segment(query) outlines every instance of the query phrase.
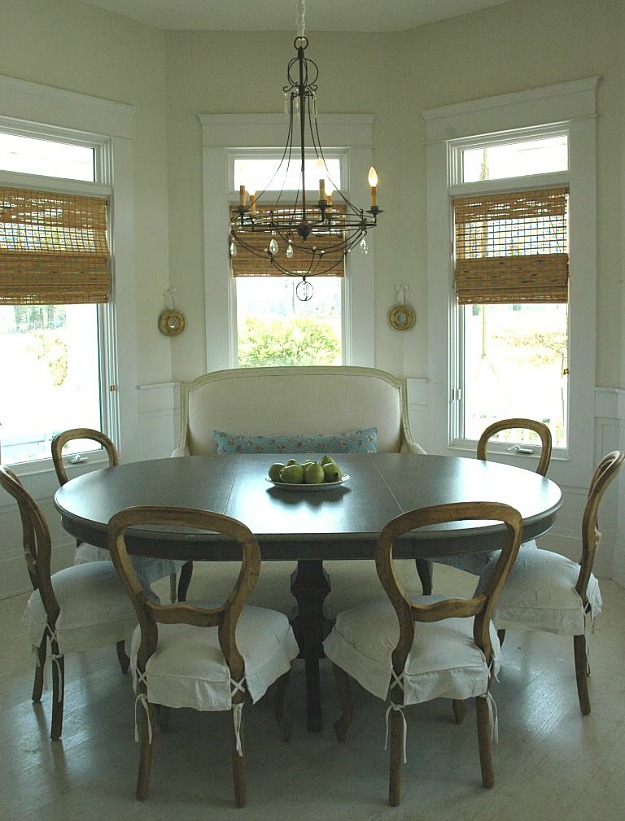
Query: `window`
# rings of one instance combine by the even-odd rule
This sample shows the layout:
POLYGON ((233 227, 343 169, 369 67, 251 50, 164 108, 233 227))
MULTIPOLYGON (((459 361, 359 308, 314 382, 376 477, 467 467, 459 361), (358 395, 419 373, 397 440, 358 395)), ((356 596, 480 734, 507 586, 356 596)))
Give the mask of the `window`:
MULTIPOLYGON (((596 141, 595 130, 597 77, 468 102, 425 111, 426 135, 428 253, 428 389, 422 432, 416 432, 427 451, 442 453, 475 452, 476 438, 493 418, 527 415, 549 423, 556 442, 549 475, 563 484, 583 487, 594 464, 596 289, 596 141), (523 284, 522 293, 508 292, 503 302, 492 298, 494 269, 513 271, 516 261, 526 272, 530 263, 545 267, 548 293, 530 295, 529 282, 512 273, 503 282, 523 284), (462 259, 455 228, 464 202, 480 202, 486 217, 474 226, 474 259, 462 259), (529 219, 512 216, 513 205, 541 210, 539 194, 554 190, 555 212, 529 219), (489 296, 480 296, 469 276, 490 267, 489 296), (495 253, 495 243, 504 242, 504 251, 495 253), (520 238, 531 227, 527 240, 520 238)), ((532 468, 532 462, 502 442, 499 459, 532 468)))
MULTIPOLYGON (((238 337, 246 316, 258 315, 277 300, 282 303, 280 308, 304 312, 300 317, 293 313, 293 322, 329 324, 339 335, 340 348, 324 352, 327 361, 366 366, 374 365, 374 287, 375 232, 371 232, 368 255, 355 251, 349 255, 347 276, 313 278, 314 298, 305 306, 293 297, 292 287, 300 280, 287 277, 264 277, 255 282, 253 277, 232 277, 227 241, 229 207, 238 205, 240 183, 251 189, 250 165, 257 163, 273 173, 284 150, 285 122, 283 114, 202 114, 204 190, 204 239, 207 371, 233 367, 251 361, 238 337), (323 305, 323 319, 318 317, 323 305), (245 173, 241 180, 241 164, 245 173)), ((319 115, 321 136, 325 149, 334 187, 344 188, 354 202, 368 202, 371 193, 367 184, 367 172, 372 163, 372 115, 319 115)), ((314 344, 300 344, 300 362, 304 351, 319 360, 314 344)), ((268 181, 267 174, 256 183, 257 193, 268 181)), ((277 187, 287 198, 289 182, 277 187)), ((308 178, 319 180, 312 169, 308 178)), ((273 310, 274 318, 282 321, 280 314, 273 310)), ((326 194, 331 193, 326 182, 326 194)))
POLYGON ((460 439, 476 440, 487 425, 498 419, 510 417, 527 417, 543 421, 550 427, 555 448, 566 448, 568 421, 567 381, 568 321, 568 188, 555 188, 455 197, 452 202, 454 220, 457 339, 461 355, 457 357, 459 389, 455 421, 460 439))
POLYGON ((105 428, 110 409, 101 387, 105 369, 103 351, 106 334, 110 278, 108 238, 108 205, 111 193, 98 177, 106 166, 106 145, 102 142, 85 143, 84 138, 50 129, 50 134, 29 135, 0 130, 0 195, 3 205, 0 221, 0 409, 2 460, 10 464, 29 462, 50 458, 50 440, 57 431, 72 427, 105 428), (10 185, 1 182, 10 178, 10 185))
MULTIPOLYGON (((344 259, 340 258, 334 271, 335 275, 310 278, 314 296, 306 301, 300 300, 297 286, 302 280, 281 274, 253 254, 239 248, 236 257, 230 258, 236 295, 237 363, 239 367, 290 365, 337 365, 342 363, 343 353, 342 327, 344 259)), ((233 155, 234 194, 242 185, 250 196, 263 191, 277 192, 281 205, 287 207, 294 202, 299 184, 299 164, 295 162, 286 166, 288 173, 279 177, 276 173, 281 155, 276 152, 275 156, 233 155)), ((326 194, 331 196, 333 190, 341 187, 341 159, 328 157, 327 162, 330 179, 326 184, 326 194)), ((307 180, 316 184, 319 177, 316 159, 306 160, 307 180)), ((257 248, 261 250, 266 238, 259 234, 257 248)), ((231 208, 231 217, 236 218, 236 209, 231 208)))

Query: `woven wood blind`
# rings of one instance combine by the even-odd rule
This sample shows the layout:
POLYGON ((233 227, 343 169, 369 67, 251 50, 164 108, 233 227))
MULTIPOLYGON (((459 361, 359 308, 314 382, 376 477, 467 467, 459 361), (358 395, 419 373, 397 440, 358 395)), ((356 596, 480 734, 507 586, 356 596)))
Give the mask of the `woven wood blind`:
POLYGON ((107 199, 0 187, 0 304, 44 304, 95 303, 108 302, 110 293, 109 252, 107 240, 107 199))
MULTIPOLYGON (((310 251, 301 250, 298 246, 315 247, 324 253, 324 268, 332 267, 326 274, 319 274, 319 276, 344 277, 344 254, 331 247, 343 239, 343 231, 338 227, 333 234, 322 236, 312 235, 305 241, 297 237, 293 244, 293 257, 286 261, 289 269, 296 272, 301 271, 304 276, 310 267, 310 251)), ((268 258, 263 259, 237 244, 237 255, 231 258, 232 272, 234 277, 253 276, 286 276, 271 264, 268 254, 268 245, 271 237, 267 234, 249 232, 244 239, 258 253, 268 258)), ((282 219, 291 221, 293 209, 288 207, 280 209, 257 206, 258 216, 266 216, 273 210, 274 219, 278 222, 282 219)), ((345 214, 345 206, 340 205, 332 207, 335 214, 345 214)), ((238 215, 237 208, 231 208, 230 214, 231 222, 236 222, 238 215)), ((284 242, 278 238, 282 255, 285 251, 284 242)))
POLYGON ((459 198, 453 202, 455 228, 456 262, 455 276, 458 304, 529 303, 564 303, 568 301, 569 258, 568 253, 568 188, 551 189, 459 198))

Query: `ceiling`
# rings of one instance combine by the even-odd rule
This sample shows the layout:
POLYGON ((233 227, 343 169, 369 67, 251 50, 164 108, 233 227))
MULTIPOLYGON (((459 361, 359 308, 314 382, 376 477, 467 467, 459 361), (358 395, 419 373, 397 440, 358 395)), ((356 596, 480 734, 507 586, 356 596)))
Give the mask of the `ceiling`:
MULTIPOLYGON (((251 31, 296 30, 297 0, 80 0, 85 4, 112 12, 141 23, 165 30, 230 30, 251 31)), ((313 31, 339 31, 384 32, 409 30, 432 22, 462 15, 481 9, 505 3, 511 0, 308 0, 305 17, 306 29, 313 31)))

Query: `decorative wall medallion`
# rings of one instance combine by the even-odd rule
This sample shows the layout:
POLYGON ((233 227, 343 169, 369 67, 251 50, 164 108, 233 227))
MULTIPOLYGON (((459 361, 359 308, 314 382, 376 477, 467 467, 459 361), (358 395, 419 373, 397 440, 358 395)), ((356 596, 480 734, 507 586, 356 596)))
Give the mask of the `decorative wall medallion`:
POLYGON ((159 317, 158 324, 160 332, 167 336, 175 336, 180 334, 185 328, 185 319, 183 315, 180 311, 173 309, 167 309, 162 311, 159 317))
POLYGON ((388 319, 391 326, 396 330, 408 330, 414 326, 416 319, 415 311, 408 305, 404 304, 398 304, 390 309, 388 315, 388 319))

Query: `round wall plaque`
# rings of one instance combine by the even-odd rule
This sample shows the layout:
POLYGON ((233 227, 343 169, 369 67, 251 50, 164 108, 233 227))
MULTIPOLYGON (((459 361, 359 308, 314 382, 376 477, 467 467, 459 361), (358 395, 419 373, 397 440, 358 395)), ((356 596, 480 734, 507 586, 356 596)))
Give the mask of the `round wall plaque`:
POLYGON ((182 313, 174 309, 167 309, 162 311, 159 317, 158 324, 160 332, 167 336, 175 336, 179 334, 184 330, 185 324, 185 319, 182 313))
POLYGON ((408 330, 414 326, 416 319, 415 311, 409 306, 405 304, 398 304, 389 310, 388 319, 391 326, 396 330, 408 330))

